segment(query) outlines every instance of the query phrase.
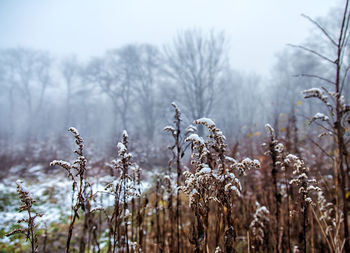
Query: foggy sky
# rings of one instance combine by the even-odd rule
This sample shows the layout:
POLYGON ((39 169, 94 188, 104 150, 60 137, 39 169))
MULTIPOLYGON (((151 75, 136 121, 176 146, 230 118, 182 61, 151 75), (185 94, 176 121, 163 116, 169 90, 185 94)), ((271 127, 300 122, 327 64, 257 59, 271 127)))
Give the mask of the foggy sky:
POLYGON ((190 28, 224 30, 229 37, 231 52, 230 58, 233 68, 250 72, 254 71, 260 74, 266 74, 275 62, 274 55, 288 43, 301 43, 306 37, 312 26, 299 15, 304 13, 312 17, 324 16, 340 1, 318 0, 217 0, 178 0, 174 1, 158 0, 104 0, 100 1, 86 0, 33 0, 29 1, 11 0, 0 1, 0 48, 4 48, 21 46, 48 50, 55 55, 61 55, 74 53, 83 58, 87 59, 91 56, 103 54, 107 49, 116 48, 128 43, 149 43, 160 46, 171 41, 177 32, 190 28))

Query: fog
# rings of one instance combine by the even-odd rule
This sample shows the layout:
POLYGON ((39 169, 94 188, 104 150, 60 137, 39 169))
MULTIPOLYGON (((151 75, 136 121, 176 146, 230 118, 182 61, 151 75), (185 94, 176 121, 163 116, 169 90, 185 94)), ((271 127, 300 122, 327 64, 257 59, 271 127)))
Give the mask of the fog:
MULTIPOLYGON (((60 143, 70 125, 78 128, 87 140, 100 148, 112 148, 125 128, 140 147, 151 143, 155 147, 164 145, 163 127, 172 122, 172 102, 176 102, 183 113, 184 126, 201 117, 213 118, 232 143, 237 143, 246 138, 260 138, 267 121, 284 130, 289 123, 291 113, 296 114, 301 131, 307 131, 306 119, 318 110, 317 104, 304 101, 300 91, 310 87, 318 81, 311 78, 300 77, 300 74, 310 74, 328 69, 320 60, 285 44, 289 43, 315 46, 313 41, 321 35, 310 30, 313 24, 299 14, 304 13, 317 18, 330 28, 340 25, 333 19, 340 5, 334 5, 326 1, 291 1, 283 4, 279 1, 222 1, 213 3, 209 1, 179 1, 172 3, 157 1, 138 2, 106 1, 99 3, 91 1, 27 1, 2 1, 0 11, 0 48, 0 105, 0 138, 3 152, 11 152, 15 146, 27 146, 36 143, 60 143)), ((319 45, 319 50, 325 49, 319 45)))
POLYGON ((285 47, 287 43, 300 43, 306 38, 313 26, 299 15, 304 13, 314 18, 324 16, 340 1, 313 0, 305 1, 300 0, 290 1, 266 0, 232 1, 228 0, 212 1, 191 0, 167 1, 156 0, 144 1, 124 1, 116 0, 94 1, 88 0, 66 1, 44 1, 40 0, 24 1, 0 1, 0 47, 4 48, 20 46, 46 50, 58 57, 73 53, 85 59, 103 54, 108 49, 117 48, 130 43, 146 43, 158 46, 171 42, 177 32, 195 28, 205 31, 212 29, 225 32, 230 42, 231 50, 227 52, 233 68, 243 71, 252 71, 266 75, 273 65, 276 53, 285 47))

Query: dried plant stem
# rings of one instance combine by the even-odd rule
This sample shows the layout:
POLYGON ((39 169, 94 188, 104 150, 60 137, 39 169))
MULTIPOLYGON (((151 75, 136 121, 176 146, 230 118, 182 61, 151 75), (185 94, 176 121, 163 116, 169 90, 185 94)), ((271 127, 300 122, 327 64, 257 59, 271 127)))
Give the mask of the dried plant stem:
POLYGON ((287 236, 288 252, 291 252, 291 235, 290 230, 291 230, 290 213, 290 194, 291 190, 289 184, 286 173, 286 169, 285 168, 284 174, 284 178, 286 187, 287 195, 287 236))
POLYGON ((66 244, 66 252, 69 253, 70 251, 70 246, 72 235, 73 230, 76 219, 78 215, 76 211, 75 210, 73 217, 69 226, 68 234, 66 244))
POLYGON ((328 239, 328 237, 325 232, 323 228, 325 227, 322 225, 320 220, 313 207, 311 205, 311 209, 314 216, 317 222, 321 229, 320 229, 325 240, 326 240, 328 247, 331 252, 336 252, 334 243, 333 241, 328 239))
POLYGON ((275 248, 276 252, 279 252, 279 246, 278 248, 279 242, 278 243, 279 234, 279 223, 280 215, 279 211, 280 207, 280 194, 278 189, 277 174, 278 173, 277 166, 277 161, 278 153, 276 149, 277 142, 276 139, 274 130, 273 132, 271 131, 270 135, 269 150, 269 154, 271 158, 272 162, 272 164, 271 175, 273 180, 275 209, 275 248))
POLYGON ((156 220, 156 236, 157 248, 157 252, 163 253, 163 247, 161 241, 161 236, 160 223, 160 219, 159 204, 160 198, 159 194, 160 190, 160 178, 158 174, 156 181, 157 179, 156 188, 156 197, 155 202, 156 220))

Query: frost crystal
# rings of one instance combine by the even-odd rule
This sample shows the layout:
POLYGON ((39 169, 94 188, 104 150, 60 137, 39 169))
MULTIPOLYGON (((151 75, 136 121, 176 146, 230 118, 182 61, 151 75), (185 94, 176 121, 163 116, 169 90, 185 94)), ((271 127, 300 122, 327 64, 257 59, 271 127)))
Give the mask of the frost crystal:
POLYGON ((215 125, 214 121, 208 118, 201 118, 199 119, 194 121, 194 124, 201 124, 207 126, 209 128, 215 127, 215 125))
POLYGON ((207 165, 203 165, 203 167, 200 171, 200 173, 204 173, 202 174, 206 173, 210 173, 211 171, 211 170, 207 165))
POLYGON ((119 155, 120 155, 126 151, 126 148, 124 144, 120 142, 117 144, 118 152, 119 150, 119 155))
POLYGON ((312 118, 309 123, 310 124, 316 120, 321 120, 326 122, 330 122, 328 121, 330 120, 328 116, 327 116, 322 113, 316 113, 312 118))
POLYGON ((188 142, 192 142, 196 144, 204 144, 204 142, 203 138, 199 136, 196 134, 191 134, 190 136, 186 138, 187 143, 188 142))

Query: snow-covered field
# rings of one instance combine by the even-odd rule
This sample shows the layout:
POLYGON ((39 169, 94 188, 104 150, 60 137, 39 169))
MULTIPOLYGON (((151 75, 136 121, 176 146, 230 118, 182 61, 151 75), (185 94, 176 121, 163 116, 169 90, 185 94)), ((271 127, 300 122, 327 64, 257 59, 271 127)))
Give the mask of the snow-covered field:
MULTIPOLYGON (((52 222, 57 222, 59 218, 70 214, 71 210, 71 182, 60 173, 47 174, 43 172, 43 167, 40 165, 36 165, 26 170, 21 166, 17 166, 10 169, 8 177, 0 181, 0 230, 7 232, 11 225, 16 224, 18 219, 26 217, 27 213, 19 213, 18 211, 21 203, 18 198, 16 188, 16 181, 21 180, 30 193, 32 197, 36 202, 33 209, 38 212, 44 214, 43 217, 37 219, 38 225, 41 227, 47 226, 52 222)), ((10 240, 6 237, 0 238, 0 242, 7 242, 10 240)))
MULTIPOLYGON (((17 166, 10 168, 8 176, 4 179, 0 180, 0 231, 8 233, 12 225, 16 224, 18 220, 27 216, 27 214, 18 212, 21 204, 17 194, 17 180, 22 180, 24 186, 29 192, 32 198, 36 200, 33 210, 44 215, 36 219, 39 228, 49 227, 51 223, 62 222, 62 217, 65 223, 69 220, 65 218, 71 214, 72 198, 72 182, 65 175, 63 170, 53 170, 49 173, 44 171, 43 165, 36 165, 29 168, 22 166, 17 166)), ((87 178, 89 182, 92 186, 92 190, 96 195, 95 201, 92 202, 92 208, 103 207, 105 208, 113 204, 113 196, 104 193, 107 182, 113 181, 113 178, 109 176, 87 178)), ((0 243, 9 243, 10 239, 2 235, 0 238, 0 243)), ((141 191, 143 191, 149 187, 149 183, 143 183, 141 191)), ((149 179, 154 173, 147 173, 149 179)))

